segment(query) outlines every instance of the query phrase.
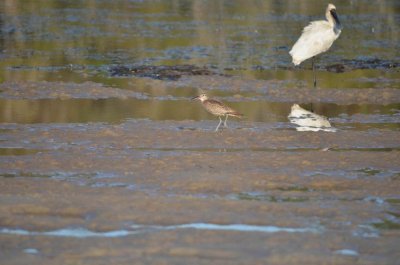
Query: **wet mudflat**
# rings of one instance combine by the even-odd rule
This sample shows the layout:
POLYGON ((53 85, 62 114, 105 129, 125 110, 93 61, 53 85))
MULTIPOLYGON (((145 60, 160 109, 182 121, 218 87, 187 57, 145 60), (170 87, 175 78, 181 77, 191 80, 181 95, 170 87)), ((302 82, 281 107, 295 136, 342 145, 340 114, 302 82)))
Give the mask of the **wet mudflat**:
POLYGON ((192 1, 77 1, 73 3, 23 0, 0 4, 0 264, 397 264, 400 259, 400 142, 399 5, 398 1, 383 1, 377 9, 375 2, 335 3, 345 29, 330 51, 317 59, 318 90, 312 89, 312 74, 310 62, 294 68, 287 53, 307 21, 322 18, 325 3, 318 1, 246 1, 192 1), (293 103, 308 108, 311 102, 316 113, 329 117, 335 132, 301 131, 287 119, 293 103), (215 134, 218 119, 206 113, 199 103, 189 100, 200 93, 205 93, 221 100, 244 115, 243 120, 229 118, 228 127, 215 134))
MULTIPOLYGON (((76 122, 73 116, 65 118, 75 122, 49 123, 2 123, 0 161, 1 183, 0 230, 3 258, 9 264, 41 264, 45 263, 86 264, 127 264, 131 262, 161 264, 207 264, 211 262, 218 264, 270 263, 275 264, 318 264, 325 262, 336 264, 394 264, 399 259, 397 248, 400 224, 399 212, 400 150, 399 114, 393 108, 393 97, 398 99, 397 90, 392 90, 393 96, 370 98, 372 104, 364 102, 367 106, 377 106, 373 113, 342 114, 331 120, 338 132, 297 132, 287 119, 271 112, 276 121, 264 122, 245 120, 229 121, 230 128, 215 133, 216 120, 169 120, 125 119, 119 122, 76 122)), ((24 93, 35 94, 44 101, 41 91, 53 86, 53 95, 63 94, 67 100, 86 98, 86 94, 76 93, 74 84, 50 83, 3 84, 4 101, 10 102, 8 91, 15 91, 22 86, 30 86, 13 95, 26 100, 24 93)), ((145 100, 120 90, 93 83, 79 84, 82 89, 97 91, 93 96, 116 98, 120 104, 125 101, 145 100)), ((257 81, 237 79, 229 77, 215 77, 210 83, 221 81, 232 84, 257 81)), ((193 110, 199 106, 185 98, 178 100, 164 99, 159 101, 182 101, 181 105, 193 110)), ((338 102, 352 101, 353 94, 338 93, 338 102)), ((179 86, 185 79, 173 84, 168 81, 164 86, 179 86)), ((289 113, 290 103, 282 103, 282 107, 289 113)), ((59 118, 57 114, 53 117, 49 114, 49 121, 59 118)))

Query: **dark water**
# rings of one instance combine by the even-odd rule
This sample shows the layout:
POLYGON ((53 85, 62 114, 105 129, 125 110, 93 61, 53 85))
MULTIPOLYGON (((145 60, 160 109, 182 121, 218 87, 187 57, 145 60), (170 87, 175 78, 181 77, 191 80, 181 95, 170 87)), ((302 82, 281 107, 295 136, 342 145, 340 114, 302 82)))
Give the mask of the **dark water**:
MULTIPOLYGON (((40 122, 84 122, 95 121, 118 122, 127 118, 148 118, 156 120, 176 120, 209 118, 197 105, 187 104, 182 100, 198 93, 197 87, 157 89, 134 77, 111 77, 110 69, 117 65, 168 65, 189 64, 208 68, 218 73, 270 81, 279 81, 279 86, 284 88, 311 87, 312 74, 310 62, 305 62, 298 68, 293 68, 288 51, 299 36, 302 29, 310 21, 324 18, 325 2, 317 1, 115 1, 51 1, 21 0, 17 1, 3 1, 0 5, 0 82, 11 81, 27 82, 44 81, 80 82, 93 81, 108 86, 139 91, 158 98, 140 101, 96 100, 2 100, 0 108, 0 121, 5 122, 35 123, 40 122), (159 100, 166 95, 172 100, 159 100), (184 107, 189 110, 184 113, 180 110, 184 107)), ((344 28, 341 35, 328 52, 318 57, 318 87, 326 89, 369 88, 400 88, 400 78, 399 67, 389 68, 379 64, 371 66, 371 59, 395 65, 400 61, 399 27, 400 23, 400 2, 393 0, 376 3, 372 1, 335 1, 344 28), (326 67, 333 64, 341 64, 351 67, 349 71, 338 73, 327 71, 326 67), (354 60, 361 63, 355 69, 351 68, 354 60)), ((256 102, 239 102, 232 105, 241 110, 251 108, 253 113, 262 113, 265 108, 273 112, 249 115, 249 120, 265 122, 285 120, 291 104, 260 101, 256 102)), ((377 115, 395 115, 399 105, 383 106, 347 106, 321 103, 316 110, 329 117, 339 119, 341 115, 352 115, 358 112, 377 115)), ((227 88, 224 92, 214 91, 209 94, 218 95, 223 99, 232 95, 227 88)))

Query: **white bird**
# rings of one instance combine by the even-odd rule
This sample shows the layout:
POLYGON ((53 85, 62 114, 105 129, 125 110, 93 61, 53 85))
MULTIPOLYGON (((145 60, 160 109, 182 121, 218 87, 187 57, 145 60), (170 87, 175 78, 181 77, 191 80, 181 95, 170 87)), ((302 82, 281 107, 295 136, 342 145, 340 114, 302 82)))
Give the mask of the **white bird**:
POLYGON ((304 28, 301 36, 294 45, 289 53, 292 57, 294 65, 298 65, 304 61, 312 57, 312 66, 314 77, 314 89, 316 86, 316 80, 314 64, 314 60, 315 56, 328 50, 336 39, 338 38, 341 32, 342 27, 336 12, 336 7, 332 4, 328 4, 325 15, 327 20, 312 21, 309 25, 304 28))

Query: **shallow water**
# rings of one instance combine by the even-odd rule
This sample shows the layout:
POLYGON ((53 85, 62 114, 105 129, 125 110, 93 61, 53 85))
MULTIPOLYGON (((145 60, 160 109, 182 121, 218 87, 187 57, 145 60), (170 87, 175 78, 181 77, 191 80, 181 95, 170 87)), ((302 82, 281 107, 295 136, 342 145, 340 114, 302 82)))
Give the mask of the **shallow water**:
MULTIPOLYGON (((0 122, 5 123, 76 123, 97 122, 120 123, 128 119, 149 119, 157 121, 166 120, 198 120, 209 119, 218 120, 205 112, 197 102, 190 102, 189 98, 184 99, 172 100, 108 99, 72 99, 8 100, 0 99, 0 122), (180 111, 187 108, 189 111, 180 111)), ((330 103, 314 104, 314 108, 321 111, 334 122, 342 124, 351 124, 356 127, 366 123, 387 125, 398 129, 400 121, 399 109, 400 104, 379 105, 375 104, 363 104, 339 105, 330 103)), ((289 121, 287 117, 292 103, 255 101, 251 100, 227 103, 232 107, 242 112, 252 114, 243 121, 274 123, 289 121)))
MULTIPOLYGON (((215 3, 211 1, 194 2, 188 1, 118 1, 114 3, 99 0, 89 3, 78 1, 71 3, 60 1, 8 1, 0 6, 0 46, 1 66, 0 81, 51 81, 74 82, 93 81, 112 87, 132 90, 146 94, 151 98, 140 101, 117 102, 110 98, 99 102, 54 100, 25 102, 6 100, 1 103, 0 116, 7 122, 47 122, 116 121, 126 118, 148 118, 156 120, 176 120, 205 118, 204 112, 185 101, 198 93, 199 87, 189 86, 182 88, 155 88, 136 78, 111 76, 109 70, 116 65, 170 65, 189 64, 206 67, 218 73, 265 80, 271 86, 289 88, 311 88, 312 73, 308 61, 296 70, 291 64, 288 52, 303 28, 310 20, 323 19, 325 4, 318 1, 303 3, 296 1, 226 1, 215 3), (76 118, 69 118, 71 109, 84 109, 78 113, 76 118), (42 107, 33 107, 34 113, 27 118, 30 108, 38 104, 42 107), (184 113, 180 112, 183 107, 189 110, 184 113), (169 98, 182 100, 169 102, 169 98), (123 108, 116 108, 122 103, 123 108)), ((318 58, 318 87, 329 89, 368 88, 399 88, 400 80, 399 68, 372 66, 372 69, 356 69, 343 73, 326 72, 325 67, 332 64, 343 64, 352 67, 351 60, 356 60, 360 67, 370 68, 371 58, 394 64, 399 61, 399 33, 400 9, 398 1, 384 1, 376 9, 371 1, 335 3, 344 28, 341 36, 334 44, 331 50, 318 58)), ((278 106, 272 101, 267 102, 256 99, 250 102, 240 100, 232 106, 243 111, 249 108, 255 110, 245 114, 249 119, 255 121, 270 121, 269 115, 257 115, 269 108, 276 111, 272 113, 283 119, 288 115, 288 106, 278 106)), ((336 115, 349 114, 354 107, 371 113, 377 110, 360 106, 321 105, 315 109, 330 118, 333 111, 336 115)), ((228 86, 210 93, 224 99, 233 95, 228 86)))

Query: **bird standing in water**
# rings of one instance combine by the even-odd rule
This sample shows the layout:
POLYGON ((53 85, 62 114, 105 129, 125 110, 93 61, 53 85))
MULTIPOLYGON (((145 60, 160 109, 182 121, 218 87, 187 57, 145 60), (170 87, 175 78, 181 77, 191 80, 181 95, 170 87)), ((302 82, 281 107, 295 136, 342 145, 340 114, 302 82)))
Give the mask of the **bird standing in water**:
POLYGON ((314 78, 314 88, 316 88, 316 79, 315 68, 314 64, 315 56, 328 50, 336 39, 338 38, 341 32, 342 27, 336 12, 336 7, 332 4, 328 4, 325 15, 327 20, 314 21, 304 28, 301 36, 294 45, 289 53, 292 57, 294 65, 298 65, 302 62, 312 57, 312 66, 314 78))
POLYGON ((231 108, 225 105, 221 102, 217 100, 213 99, 209 99, 207 95, 206 94, 202 94, 193 98, 192 99, 192 100, 196 100, 196 99, 200 100, 204 108, 210 113, 216 116, 218 116, 220 121, 218 125, 215 130, 216 132, 220 126, 222 122, 221 116, 225 116, 224 125, 226 127, 227 127, 227 123, 228 116, 231 116, 241 118, 243 115, 239 113, 231 108))

